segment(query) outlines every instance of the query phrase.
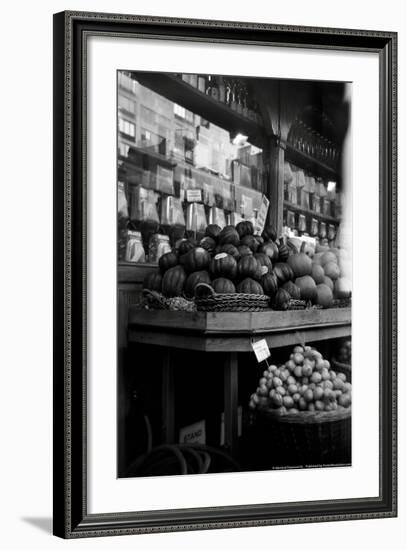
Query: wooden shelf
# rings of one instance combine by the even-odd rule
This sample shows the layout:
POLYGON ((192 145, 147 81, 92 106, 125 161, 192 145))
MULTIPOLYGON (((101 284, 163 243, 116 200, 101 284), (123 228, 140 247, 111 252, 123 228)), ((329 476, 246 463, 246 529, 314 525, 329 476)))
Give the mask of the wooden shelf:
POLYGON ((307 170, 317 177, 320 177, 334 181, 339 182, 340 178, 339 173, 333 168, 307 154, 296 149, 290 144, 286 142, 283 143, 285 150, 285 160, 299 167, 307 170))
POLYGON ((240 133, 247 136, 250 143, 263 149, 267 138, 264 126, 252 120, 233 110, 225 104, 203 93, 196 88, 185 82, 180 78, 170 74, 162 73, 136 72, 133 77, 141 84, 151 89, 157 93, 176 103, 202 117, 206 120, 228 131, 233 135, 240 133))
POLYGON ((251 338, 265 338, 270 348, 294 345, 303 339, 308 342, 319 341, 351 335, 351 308, 334 308, 323 310, 314 309, 295 311, 280 311, 229 313, 186 312, 142 310, 132 307, 129 311, 129 341, 146 344, 210 352, 252 352, 251 338))
POLYGON ((147 274, 158 269, 158 265, 153 263, 135 263, 131 262, 119 261, 117 269, 117 281, 119 285, 124 283, 131 284, 135 284, 139 285, 142 284, 147 274))
POLYGON ((292 203, 288 201, 284 200, 284 207, 292 211, 303 214, 307 216, 311 216, 319 220, 325 221, 337 225, 340 223, 340 219, 327 215, 322 214, 306 208, 300 206, 292 203))

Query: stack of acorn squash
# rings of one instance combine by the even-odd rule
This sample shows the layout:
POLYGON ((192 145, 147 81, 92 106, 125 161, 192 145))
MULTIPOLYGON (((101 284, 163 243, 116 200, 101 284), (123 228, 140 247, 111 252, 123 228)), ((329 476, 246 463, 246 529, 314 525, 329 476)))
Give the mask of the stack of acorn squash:
POLYGON ((208 225, 204 237, 198 242, 190 238, 182 239, 174 250, 163 255, 159 260, 159 271, 149 274, 144 281, 144 288, 160 292, 167 297, 184 296, 190 299, 194 298, 196 286, 201 282, 212 286, 216 293, 240 293, 268 295, 273 308, 283 310, 288 308, 291 299, 301 299, 329 308, 335 296, 342 298, 349 296, 350 292, 349 285, 341 276, 339 253, 335 248, 311 258, 311 254, 287 245, 282 239, 278 239, 275 230, 271 227, 266 228, 261 236, 255 234, 251 221, 243 220, 235 226, 228 225, 222 229, 216 225, 208 225))

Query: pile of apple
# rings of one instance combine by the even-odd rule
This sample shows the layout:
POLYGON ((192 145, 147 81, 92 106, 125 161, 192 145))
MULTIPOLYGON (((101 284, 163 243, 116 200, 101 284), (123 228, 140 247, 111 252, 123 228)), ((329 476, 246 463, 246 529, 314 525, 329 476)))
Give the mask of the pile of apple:
POLYGON ((251 395, 249 406, 253 409, 259 408, 274 409, 281 414, 297 414, 304 411, 334 411, 338 409, 351 407, 352 398, 352 387, 343 373, 337 373, 332 369, 328 360, 324 359, 321 353, 312 347, 296 345, 287 362, 281 366, 271 365, 265 370, 255 393, 251 395))

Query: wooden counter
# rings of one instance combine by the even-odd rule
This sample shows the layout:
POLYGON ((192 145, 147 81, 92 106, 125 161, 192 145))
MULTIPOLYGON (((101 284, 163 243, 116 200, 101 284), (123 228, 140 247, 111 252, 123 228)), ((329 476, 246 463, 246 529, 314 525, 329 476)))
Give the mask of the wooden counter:
POLYGON ((246 312, 236 313, 229 312, 221 313, 190 312, 155 310, 141 310, 133 306, 129 306, 128 335, 129 342, 159 346, 163 347, 163 386, 162 390, 163 408, 163 424, 165 428, 165 441, 169 443, 175 441, 174 426, 174 404, 173 369, 177 367, 171 360, 171 349, 176 348, 207 352, 221 352, 224 356, 224 400, 225 422, 225 447, 234 456, 237 448, 238 404, 238 352, 252 352, 251 341, 265 338, 270 348, 274 348, 347 336, 351 334, 351 308, 314 309, 287 311, 246 312))

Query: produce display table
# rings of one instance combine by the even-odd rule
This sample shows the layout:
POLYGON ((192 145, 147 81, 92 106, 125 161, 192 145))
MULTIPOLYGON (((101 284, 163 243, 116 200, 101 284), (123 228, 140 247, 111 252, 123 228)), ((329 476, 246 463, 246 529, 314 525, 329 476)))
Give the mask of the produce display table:
POLYGON ((252 352, 251 341, 265 338, 270 348, 294 345, 302 341, 311 342, 343 337, 351 336, 351 308, 314 309, 286 311, 244 312, 235 313, 229 312, 215 313, 156 310, 141 310, 135 307, 130 307, 129 311, 128 342, 160 346, 164 348, 163 375, 163 421, 165 428, 165 441, 169 443, 174 442, 174 402, 173 369, 177 367, 171 360, 171 348, 210 352, 219 352, 224 354, 224 390, 225 446, 232 455, 236 454, 238 426, 238 352, 252 352))

